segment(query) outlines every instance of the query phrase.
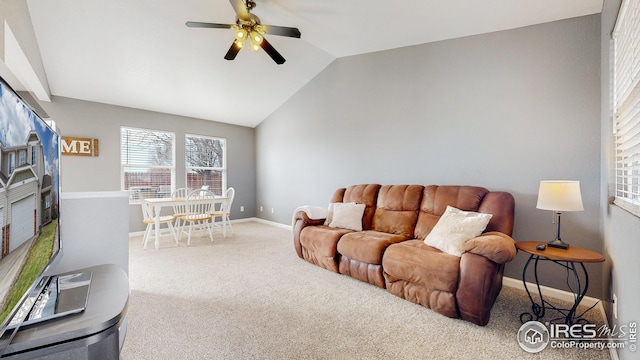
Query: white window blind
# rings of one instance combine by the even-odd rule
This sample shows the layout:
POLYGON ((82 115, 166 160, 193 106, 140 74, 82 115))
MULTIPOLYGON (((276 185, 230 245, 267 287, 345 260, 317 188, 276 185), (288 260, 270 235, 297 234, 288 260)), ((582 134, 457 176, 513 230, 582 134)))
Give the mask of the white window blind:
POLYGON ((144 198, 157 197, 169 197, 174 187, 175 175, 175 137, 174 133, 152 130, 138 129, 121 127, 121 189, 129 192, 130 202, 136 202, 144 198))
POLYGON ((196 135, 185 135, 185 157, 186 187, 193 190, 200 189, 204 186, 210 190, 216 195, 221 195, 226 187, 226 141, 222 138, 209 137, 196 135))
POLYGON ((623 0, 613 33, 614 47, 614 82, 613 91, 615 127, 615 203, 620 206, 640 216, 640 0, 623 0))

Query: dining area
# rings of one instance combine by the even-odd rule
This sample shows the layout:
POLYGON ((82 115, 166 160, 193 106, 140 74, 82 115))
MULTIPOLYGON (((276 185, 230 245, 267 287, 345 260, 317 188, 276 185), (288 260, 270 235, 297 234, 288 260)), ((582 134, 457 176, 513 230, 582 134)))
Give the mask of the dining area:
POLYGON ((153 239, 155 249, 159 249, 161 237, 169 236, 177 246, 186 238, 186 244, 190 245, 193 236, 208 236, 210 240, 214 241, 214 234, 219 231, 223 237, 227 237, 227 227, 232 234, 233 230, 230 220, 231 208, 235 195, 235 189, 231 186, 221 195, 216 195, 204 185, 201 189, 180 188, 172 191, 170 196, 141 198, 140 202, 145 228, 141 246, 146 249, 149 241, 153 239))

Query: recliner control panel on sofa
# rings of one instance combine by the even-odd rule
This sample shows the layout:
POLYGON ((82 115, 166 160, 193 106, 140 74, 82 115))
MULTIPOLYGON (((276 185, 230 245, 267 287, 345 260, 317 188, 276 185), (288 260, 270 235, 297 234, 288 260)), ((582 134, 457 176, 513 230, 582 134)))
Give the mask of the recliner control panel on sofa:
POLYGON ((478 186, 396 185, 361 184, 339 189, 333 195, 328 211, 313 213, 302 207, 294 213, 293 232, 294 246, 299 257, 329 270, 346 275, 385 289, 397 296, 432 309, 446 316, 463 319, 482 326, 488 323, 491 309, 501 289, 504 264, 515 258, 516 250, 512 237, 514 214, 514 200, 511 194, 504 192, 493 192, 478 186))

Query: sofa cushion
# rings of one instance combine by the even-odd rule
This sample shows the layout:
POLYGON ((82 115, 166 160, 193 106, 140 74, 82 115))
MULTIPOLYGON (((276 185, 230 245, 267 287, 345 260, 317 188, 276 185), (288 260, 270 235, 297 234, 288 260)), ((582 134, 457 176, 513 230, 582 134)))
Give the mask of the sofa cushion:
POLYGON ((332 199, 332 202, 353 202, 363 204, 365 204, 365 211, 362 220, 363 230, 371 230, 373 216, 375 211, 378 193, 381 185, 377 184, 362 184, 360 185, 354 185, 347 188, 342 193, 339 189, 332 199), (342 199, 338 199, 340 194, 343 194, 342 199))
POLYGON ((447 206, 447 209, 432 230, 424 240, 425 244, 429 245, 449 254, 457 256, 462 256, 464 243, 478 236, 484 231, 492 216, 491 214, 486 214, 468 211, 463 211, 451 206, 447 206))
POLYGON ((492 191, 485 196, 477 211, 480 212, 494 214, 485 231, 486 232, 497 231, 505 234, 511 236, 512 234, 514 223, 514 217, 515 201, 512 195, 507 192, 498 192, 492 191))
POLYGON ((362 231, 362 220, 365 208, 365 204, 347 203, 333 203, 332 209, 331 220, 329 224, 330 227, 348 229, 358 231, 362 231))
POLYGON ((420 211, 414 233, 414 238, 419 239, 424 239, 429 234, 440 218, 448 205, 452 206, 465 211, 478 211, 481 203, 485 196, 489 192, 486 188, 471 186, 454 186, 450 185, 444 186, 430 185, 425 187, 420 207, 420 211))
POLYGON ((417 219, 424 187, 420 185, 385 185, 380 188, 376 207, 372 225, 372 230, 393 234, 401 235, 407 238, 413 238, 414 230, 417 219))
POLYGON ((318 255, 326 257, 335 257, 337 249, 337 244, 340 238, 345 234, 353 231, 351 230, 327 227, 327 226, 322 225, 320 226, 309 226, 302 229, 300 236, 300 242, 302 247, 318 255))
POLYGON ((393 281, 398 280, 403 280, 408 282, 425 286, 432 289, 455 293, 458 283, 460 257, 451 255, 429 246, 425 244, 422 240, 414 239, 391 245, 387 249, 384 254, 382 265, 386 276, 393 281))
POLYGON ((339 240, 337 249, 340 254, 357 261, 365 263, 378 265, 382 263, 382 257, 385 250, 391 244, 407 240, 404 236, 374 231, 370 231, 353 232, 346 234, 339 240))

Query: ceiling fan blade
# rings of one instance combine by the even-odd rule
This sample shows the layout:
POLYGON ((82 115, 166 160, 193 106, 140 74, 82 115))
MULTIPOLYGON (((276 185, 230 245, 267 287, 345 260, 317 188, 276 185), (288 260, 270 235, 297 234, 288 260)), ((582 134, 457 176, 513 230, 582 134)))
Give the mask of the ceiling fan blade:
POLYGON ((241 49, 239 46, 238 47, 235 41, 234 41, 226 54, 224 58, 227 60, 234 60, 241 49))
POLYGON ((239 19, 245 21, 249 21, 250 17, 249 12, 245 3, 243 0, 230 0, 230 2, 239 19))
POLYGON ((264 37, 261 44, 262 45, 260 45, 265 52, 279 65, 283 64, 286 60, 264 37))
POLYGON ((265 32, 266 33, 274 35, 285 36, 297 38, 301 38, 301 32, 297 28, 277 26, 267 25, 262 25, 263 28, 265 32))
POLYGON ((187 21, 186 24, 187 27, 200 28, 218 28, 229 29, 233 26, 229 24, 208 23, 203 22, 187 21))

